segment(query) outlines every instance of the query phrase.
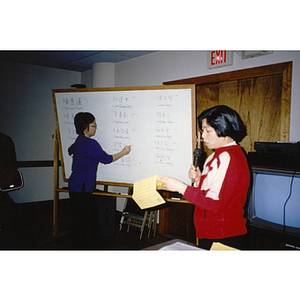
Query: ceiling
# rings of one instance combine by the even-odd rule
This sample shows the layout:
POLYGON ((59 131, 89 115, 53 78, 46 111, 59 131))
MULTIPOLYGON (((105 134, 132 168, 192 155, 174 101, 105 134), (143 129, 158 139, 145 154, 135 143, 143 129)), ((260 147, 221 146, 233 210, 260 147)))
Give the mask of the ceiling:
POLYGON ((119 62, 154 52, 155 51, 129 51, 123 50, 125 51, 0 51, 0 61, 7 61, 23 63, 34 65, 49 67, 68 70, 75 71, 83 72, 92 69, 92 64, 99 62, 110 62, 114 63, 119 62))

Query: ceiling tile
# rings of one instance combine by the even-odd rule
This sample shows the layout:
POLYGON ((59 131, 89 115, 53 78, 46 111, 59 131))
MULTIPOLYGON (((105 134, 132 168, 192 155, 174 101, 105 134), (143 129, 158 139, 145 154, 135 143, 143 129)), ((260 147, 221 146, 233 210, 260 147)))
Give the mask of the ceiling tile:
POLYGON ((93 64, 99 62, 110 62, 114 63, 154 52, 155 51, 129 51, 125 50, 119 51, 80 51, 74 50, 76 51, 0 51, 0 60, 24 63, 35 65, 50 67, 69 70, 82 72, 91 69, 93 64))

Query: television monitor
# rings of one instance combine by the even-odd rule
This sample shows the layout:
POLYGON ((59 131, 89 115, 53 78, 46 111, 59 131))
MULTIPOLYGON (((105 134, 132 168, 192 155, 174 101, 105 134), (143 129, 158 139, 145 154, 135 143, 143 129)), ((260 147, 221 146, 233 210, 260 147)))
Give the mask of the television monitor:
POLYGON ((300 237, 300 172, 276 169, 260 167, 252 167, 252 183, 249 190, 248 207, 248 220, 250 225, 252 225, 263 228, 300 237))

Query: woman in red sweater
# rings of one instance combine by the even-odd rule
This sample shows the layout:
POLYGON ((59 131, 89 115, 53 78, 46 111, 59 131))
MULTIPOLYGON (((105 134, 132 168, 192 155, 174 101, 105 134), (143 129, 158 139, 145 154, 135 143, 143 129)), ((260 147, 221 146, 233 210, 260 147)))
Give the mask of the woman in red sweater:
POLYGON ((220 242, 235 247, 241 247, 245 240, 246 228, 246 220, 243 216, 244 210, 250 179, 248 163, 243 151, 238 144, 246 135, 246 128, 237 112, 227 106, 221 105, 206 110, 198 116, 199 127, 202 132, 202 138, 207 148, 215 150, 206 160, 202 173, 192 165, 189 171, 189 178, 194 181, 194 186, 189 186, 174 178, 161 176, 159 180, 163 182, 165 188, 171 191, 175 191, 181 193, 184 198, 195 205, 194 218, 194 222, 200 247, 209 249, 213 242, 220 242))

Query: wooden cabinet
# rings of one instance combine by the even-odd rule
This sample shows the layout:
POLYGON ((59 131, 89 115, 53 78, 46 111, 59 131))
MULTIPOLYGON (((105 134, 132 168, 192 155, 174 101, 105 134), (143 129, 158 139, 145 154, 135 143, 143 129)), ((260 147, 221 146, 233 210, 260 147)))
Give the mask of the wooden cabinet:
POLYGON ((157 234, 167 235, 167 234, 184 240, 192 243, 196 243, 196 234, 194 225, 193 221, 194 205, 189 203, 180 203, 170 202, 165 208, 159 211, 159 224, 157 230, 157 234))

